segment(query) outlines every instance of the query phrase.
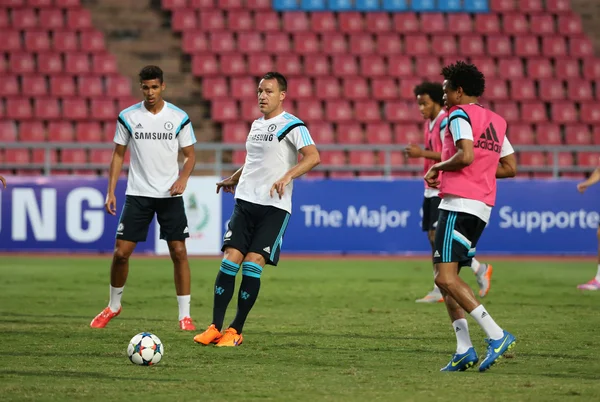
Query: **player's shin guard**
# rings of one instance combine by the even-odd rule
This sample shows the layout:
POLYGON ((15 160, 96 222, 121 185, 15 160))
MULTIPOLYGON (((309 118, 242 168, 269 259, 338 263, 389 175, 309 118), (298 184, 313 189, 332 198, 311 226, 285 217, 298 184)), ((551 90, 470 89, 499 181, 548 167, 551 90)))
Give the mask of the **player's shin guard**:
POLYGON ((250 262, 244 262, 242 265, 242 269, 243 277, 238 296, 238 308, 236 316, 230 326, 236 330, 238 334, 241 334, 245 321, 257 298, 260 288, 260 279, 263 269, 260 265, 250 262))
POLYGON ((235 286, 235 278, 240 268, 239 264, 236 264, 223 258, 219 272, 216 279, 214 291, 213 319, 213 323, 219 331, 222 329, 224 317, 229 303, 233 295, 235 286))

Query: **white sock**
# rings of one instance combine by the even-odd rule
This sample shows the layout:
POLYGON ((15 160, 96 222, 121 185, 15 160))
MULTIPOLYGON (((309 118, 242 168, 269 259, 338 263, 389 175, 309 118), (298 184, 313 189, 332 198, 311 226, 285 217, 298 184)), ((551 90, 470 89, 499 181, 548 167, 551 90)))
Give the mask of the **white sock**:
POLYGON ((472 259, 471 268, 475 275, 477 274, 481 265, 481 263, 477 260, 474 258, 472 259))
POLYGON ((596 277, 595 276, 596 281, 600 281, 600 264, 598 264, 598 268, 597 272, 596 277))
POLYGON ((470 337, 469 333, 468 324, 466 319, 458 319, 452 323, 453 329, 455 332, 457 340, 457 348, 456 353, 461 354, 465 353, 469 348, 473 347, 470 337))
POLYGON ((479 305, 478 307, 473 310, 470 314, 478 323, 482 328, 487 335, 489 339, 496 340, 503 338, 503 331, 495 322, 486 310, 483 305, 479 305))
POLYGON ((181 320, 185 318, 186 317, 190 317, 190 302, 191 296, 189 295, 179 296, 178 294, 177 298, 179 309, 179 320, 181 320))
POLYGON ((109 305, 108 305, 112 312, 117 312, 121 306, 121 300, 124 287, 116 288, 111 285, 110 288, 110 294, 109 305))

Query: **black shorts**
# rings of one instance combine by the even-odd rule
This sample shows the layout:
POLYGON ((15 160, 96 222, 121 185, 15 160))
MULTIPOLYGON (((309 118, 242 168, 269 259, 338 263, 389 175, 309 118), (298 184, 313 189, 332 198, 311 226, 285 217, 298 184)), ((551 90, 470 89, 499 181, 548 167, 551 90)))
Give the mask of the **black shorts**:
POLYGON ((458 262, 460 266, 469 266, 476 252, 476 245, 483 231, 486 226, 485 222, 476 216, 468 213, 449 211, 441 209, 439 213, 439 217, 435 237, 435 248, 433 260, 434 263, 439 263, 458 262))
POLYGON ((427 232, 430 231, 435 230, 438 221, 439 211, 438 209, 442 198, 435 196, 437 197, 424 198, 422 206, 423 215, 422 220, 422 230, 427 232))
POLYGON ((122 211, 117 230, 116 237, 118 239, 136 242, 141 242, 146 240, 150 224, 156 212, 158 222, 160 226, 160 239, 168 241, 184 240, 189 237, 189 233, 183 198, 182 197, 160 198, 127 195, 122 211))
POLYGON ((241 252, 245 256, 250 252, 261 254, 265 259, 267 264, 276 266, 279 259, 283 237, 289 221, 290 215, 287 211, 271 206, 266 206, 253 203, 239 199, 237 199, 224 237, 222 251, 227 247, 231 247, 241 252))

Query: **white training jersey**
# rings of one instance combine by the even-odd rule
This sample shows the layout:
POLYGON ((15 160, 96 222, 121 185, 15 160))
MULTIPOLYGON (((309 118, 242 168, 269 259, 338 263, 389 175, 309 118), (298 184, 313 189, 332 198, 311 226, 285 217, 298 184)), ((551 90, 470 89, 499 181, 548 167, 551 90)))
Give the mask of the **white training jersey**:
POLYGON ((275 191, 272 198, 269 193, 272 186, 279 179, 289 170, 298 163, 298 150, 314 143, 307 128, 303 122, 285 111, 277 116, 266 120, 262 117, 253 122, 246 143, 246 157, 244 167, 235 194, 235 198, 261 205, 273 206, 291 213, 292 205, 291 201, 293 188, 293 181, 286 187, 281 200, 275 191))
POLYGON ((190 119, 184 111, 165 101, 162 110, 156 114, 149 112, 141 102, 123 110, 119 115, 114 139, 114 143, 126 146, 129 145, 131 156, 126 194, 131 195, 158 198, 164 198, 171 197, 169 189, 178 178, 179 174, 178 154, 179 149, 195 144, 196 140, 190 119))

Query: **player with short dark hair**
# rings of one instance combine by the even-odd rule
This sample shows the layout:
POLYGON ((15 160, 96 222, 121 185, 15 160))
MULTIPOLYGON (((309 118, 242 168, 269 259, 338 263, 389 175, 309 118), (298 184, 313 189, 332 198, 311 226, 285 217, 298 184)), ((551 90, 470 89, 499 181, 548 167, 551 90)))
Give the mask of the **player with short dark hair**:
POLYGON ((240 346, 243 341, 242 331, 247 317, 258 296, 263 269, 266 264, 277 266, 284 236, 290 218, 293 184, 293 180, 309 171, 320 163, 319 153, 304 122, 284 111, 283 104, 286 97, 287 82, 284 76, 276 72, 269 72, 262 77, 257 90, 258 104, 262 117, 254 121, 247 138, 245 164, 231 176, 217 184, 217 190, 235 194, 236 203, 225 233, 222 250, 224 254, 215 284, 212 322, 206 331, 193 338, 195 342, 205 345, 213 343, 220 347, 240 346), (234 292, 236 275, 242 269, 242 279, 238 295, 237 313, 233 321, 225 331, 221 332, 226 311, 234 292), (298 163, 298 153, 302 154, 302 158, 298 163))
POLYGON ((508 350, 514 346, 516 338, 497 324, 483 306, 478 302, 471 289, 459 276, 460 267, 468 264, 475 255, 477 243, 490 217, 496 198, 496 178, 514 177, 516 173, 516 160, 512 146, 506 137, 507 124, 504 118, 480 105, 477 98, 485 91, 485 77, 474 65, 459 61, 442 69, 445 102, 449 109, 449 121, 442 148, 442 161, 433 165, 424 177, 427 183, 434 188, 439 187, 441 199, 439 221, 436 229, 434 259, 435 267, 435 282, 442 292, 457 340, 457 349, 451 360, 441 371, 463 371, 480 361, 471 342, 465 317, 465 310, 477 321, 487 335, 487 353, 479 367, 479 371, 486 371, 508 350), (443 171, 441 183, 439 177, 443 171))
MULTIPOLYGON (((597 231, 598 245, 598 263, 597 272, 595 277, 589 281, 583 284, 578 285, 577 288, 581 290, 589 290, 593 291, 600 290, 600 225, 597 231)), ((587 189, 589 187, 599 182, 600 180, 600 167, 594 170, 588 179, 578 184, 577 188, 580 193, 584 193, 587 189)))
MULTIPOLYGON (((421 114, 425 120, 424 129, 425 150, 416 144, 410 144, 405 150, 408 157, 424 159, 424 174, 426 174, 431 166, 441 160, 442 143, 448 120, 444 106, 443 95, 443 88, 441 84, 432 82, 424 82, 414 88, 414 92, 421 114)), ((430 187, 426 182, 422 207, 422 230, 426 232, 434 255, 434 247, 435 230, 438 219, 438 208, 441 201, 439 194, 439 189, 430 187)), ((479 295, 485 298, 490 288, 493 269, 492 264, 483 264, 473 257, 470 267, 476 276, 479 287, 479 295)), ((432 303, 443 302, 443 297, 435 282, 434 287, 425 297, 416 300, 417 303, 432 303)))
POLYGON ((163 78, 163 72, 158 66, 146 66, 139 73, 140 87, 145 100, 128 108, 119 113, 114 141, 115 146, 110 167, 108 188, 105 205, 106 212, 116 216, 116 204, 115 189, 127 147, 130 146, 131 156, 125 200, 117 228, 115 248, 111 265, 110 298, 108 306, 91 321, 91 328, 102 328, 121 312, 121 299, 129 268, 129 259, 138 242, 146 240, 150 224, 156 214, 160 229, 160 238, 167 241, 174 268, 175 284, 179 309, 179 328, 185 330, 195 330, 190 314, 190 296, 191 278, 185 241, 189 234, 182 195, 195 165, 194 144, 196 140, 188 114, 162 98, 166 87, 163 78), (179 173, 178 154, 180 148, 185 158, 181 173, 179 173))

